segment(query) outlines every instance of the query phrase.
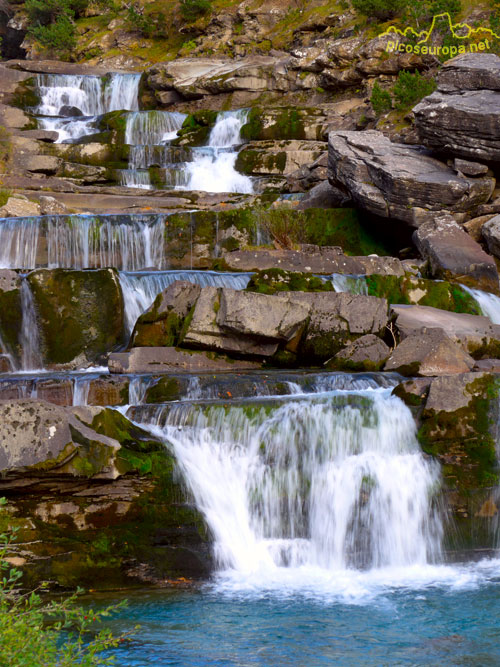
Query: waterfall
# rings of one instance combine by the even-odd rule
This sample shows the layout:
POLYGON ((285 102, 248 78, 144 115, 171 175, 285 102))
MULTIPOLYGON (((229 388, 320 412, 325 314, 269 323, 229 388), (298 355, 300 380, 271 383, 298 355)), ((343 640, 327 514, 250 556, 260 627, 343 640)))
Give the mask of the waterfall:
POLYGON ((149 268, 161 269, 166 267, 164 231, 166 216, 159 214, 149 215, 104 215, 100 216, 80 215, 59 215, 28 218, 8 218, 0 221, 0 268, 9 268, 31 270, 38 267, 61 268, 99 268, 112 266, 122 270, 133 271, 149 268))
POLYGON ((125 139, 125 143, 130 146, 129 161, 129 168, 121 176, 121 184, 131 187, 148 188, 152 187, 148 171, 141 171, 151 166, 166 167, 169 163, 170 151, 166 143, 177 136, 177 132, 182 126, 187 115, 175 112, 152 111, 130 113, 127 117, 125 139))
POLYGON ((194 160, 186 164, 187 185, 178 189, 197 190, 212 192, 229 192, 250 193, 254 192, 251 178, 236 171, 235 166, 237 155, 237 149, 242 143, 240 132, 248 117, 248 110, 239 110, 219 113, 215 124, 211 131, 207 146, 203 148, 194 150, 194 160))
POLYGON ((111 111, 120 110, 139 110, 138 102, 140 74, 112 73, 103 77, 84 75, 50 74, 38 74, 36 78, 36 86, 41 101, 35 111, 39 117, 40 128, 59 132, 58 143, 71 142, 96 131, 96 117, 111 111))
POLYGON ((323 276, 323 278, 331 281, 335 292, 346 292, 352 294, 368 295, 368 291, 365 276, 347 275, 349 274, 333 274, 329 277, 323 276))
POLYGON ((228 405, 173 404, 159 408, 150 426, 173 449, 183 476, 214 537, 216 561, 220 569, 239 573, 257 583, 265 576, 279 577, 281 571, 301 567, 300 579, 313 568, 333 572, 352 567, 375 568, 423 565, 440 557, 441 524, 432 507, 432 494, 439 481, 439 465, 425 460, 418 445, 413 418, 408 408, 386 390, 321 394, 302 399, 248 401, 228 405))
POLYGON ((185 280, 202 286, 227 287, 234 289, 244 289, 250 281, 251 273, 222 273, 211 271, 181 270, 131 273, 120 272, 119 277, 124 299, 125 317, 125 327, 130 336, 139 316, 152 305, 157 295, 177 280, 185 280))
POLYGON ((22 318, 20 338, 22 353, 22 370, 25 371, 42 369, 43 365, 41 351, 40 337, 38 327, 37 314, 32 293, 27 280, 23 279, 21 286, 21 298, 22 318))
POLYGON ((497 296, 491 293, 485 292, 481 290, 470 288, 464 285, 461 285, 462 289, 470 294, 478 304, 481 310, 482 314, 489 318, 493 324, 500 324, 500 297, 497 296))

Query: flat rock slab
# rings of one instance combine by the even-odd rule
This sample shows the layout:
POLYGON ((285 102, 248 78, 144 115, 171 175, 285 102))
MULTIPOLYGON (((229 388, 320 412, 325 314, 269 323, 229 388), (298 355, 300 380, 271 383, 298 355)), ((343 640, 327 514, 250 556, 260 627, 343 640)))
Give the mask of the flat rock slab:
POLYGON ((494 259, 483 250, 481 246, 454 221, 450 215, 437 217, 434 221, 424 224, 413 233, 413 241, 423 257, 428 260, 433 276, 441 279, 455 281, 490 292, 499 293, 499 281, 497 268, 494 259))
POLYGON ((466 54, 458 56, 446 62, 439 71, 437 78, 438 90, 444 92, 461 92, 465 90, 482 90, 486 89, 500 91, 500 57, 492 53, 478 53, 476 54, 466 54))
POLYGON ((477 396, 481 396, 484 390, 477 381, 488 377, 488 374, 480 372, 474 374, 469 372, 458 375, 435 378, 431 383, 425 407, 427 413, 431 412, 436 413, 443 412, 453 412, 468 406, 473 398, 477 396))
POLYGON ((355 275, 372 274, 404 276, 404 267, 398 258, 369 256, 365 257, 355 257, 344 255, 340 249, 324 250, 317 253, 308 253, 289 250, 275 250, 233 251, 224 255, 224 261, 228 270, 243 271, 243 272, 267 270, 277 268, 289 271, 312 273, 320 275, 330 275, 334 273, 355 275))
POLYGON ((196 372, 231 371, 259 369, 261 364, 255 362, 226 359, 201 352, 193 352, 166 347, 157 348, 151 347, 137 347, 128 352, 122 353, 112 353, 109 357, 109 369, 111 373, 158 373, 176 371, 196 372))
POLYGON ((398 219, 416 227, 433 218, 433 212, 441 211, 464 212, 485 203, 490 199, 495 183, 493 178, 485 177, 471 179, 459 174, 442 162, 432 157, 426 148, 393 143, 379 131, 370 130, 361 132, 345 131, 331 132, 329 136, 329 180, 331 185, 345 191, 357 206, 381 217, 398 219))
POLYGON ((492 324, 488 317, 444 311, 433 307, 412 305, 408 306, 402 305, 391 305, 391 311, 396 317, 396 325, 403 339, 419 333, 423 328, 434 329, 441 329, 454 340, 461 343, 468 350, 472 353, 486 342, 500 341, 500 326, 492 324))
POLYGON ((441 329, 423 329, 417 333, 407 337, 396 347, 385 365, 385 370, 396 372, 406 375, 434 376, 468 372, 474 367, 474 361, 461 345, 456 342, 441 329))

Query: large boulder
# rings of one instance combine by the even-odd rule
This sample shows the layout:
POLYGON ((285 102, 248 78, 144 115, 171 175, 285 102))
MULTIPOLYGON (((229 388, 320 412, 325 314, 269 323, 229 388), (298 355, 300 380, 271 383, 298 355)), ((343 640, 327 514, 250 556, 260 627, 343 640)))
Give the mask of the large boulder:
POLYGON ((104 269, 92 271, 77 271, 62 269, 40 269, 29 274, 27 279, 33 295, 41 337, 44 365, 70 367, 83 366, 104 360, 107 353, 124 343, 123 323, 124 319, 123 298, 117 274, 113 269, 104 269))
POLYGON ((428 262, 433 277, 448 280, 454 280, 469 286, 492 292, 499 293, 499 281, 497 268, 494 259, 486 253, 477 242, 458 225, 449 215, 444 215, 424 224, 412 234, 414 242, 421 254, 428 262))
POLYGON ((490 252, 496 257, 500 258, 500 215, 497 215, 487 220, 484 224, 482 224, 480 232, 486 243, 490 252))
POLYGON ((339 352, 329 364, 331 366, 347 370, 360 371, 379 371, 390 355, 390 349, 386 343, 378 337, 372 334, 367 334, 352 342, 339 352))
POLYGON ((422 328, 435 329, 440 329, 476 358, 500 357, 500 326, 492 324, 488 317, 450 312, 427 306, 401 305, 392 305, 391 314, 396 317, 396 326, 402 339, 412 336, 418 336, 422 328))
POLYGON ((438 75, 438 90, 423 100, 413 109, 417 131, 423 144, 437 151, 466 158, 497 162, 500 158, 500 59, 497 55, 484 53, 462 55, 446 63, 438 75))
POLYGON ((385 370, 396 372, 406 375, 434 376, 468 372, 474 367, 474 360, 461 346, 453 340, 441 329, 424 329, 417 334, 408 336, 396 347, 385 365, 385 370))
POLYGON ((380 132, 371 130, 362 132, 336 131, 329 134, 329 180, 332 186, 344 190, 356 205, 378 216, 402 220, 416 227, 432 218, 436 211, 467 212, 490 200, 496 181, 490 177, 469 178, 457 173, 447 165, 432 157, 424 147, 393 143, 380 132))
MULTIPOLYGON (((20 356, 20 334, 22 319, 21 292, 20 293, 21 279, 17 273, 8 269, 0 269, 0 353, 3 353, 9 361, 4 361, 3 365, 11 366, 20 356)), ((9 370, 6 366, 5 370, 9 370)))

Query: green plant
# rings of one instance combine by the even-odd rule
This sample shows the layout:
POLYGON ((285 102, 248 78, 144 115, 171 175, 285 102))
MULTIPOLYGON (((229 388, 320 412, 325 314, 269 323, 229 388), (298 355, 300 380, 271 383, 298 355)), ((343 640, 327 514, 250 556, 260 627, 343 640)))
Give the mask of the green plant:
POLYGON ((406 70, 399 71, 398 79, 393 88, 393 93, 397 102, 396 105, 399 110, 407 110, 411 108, 423 98, 432 93, 436 88, 436 83, 434 79, 425 77, 418 72, 412 73, 406 70))
POLYGON ((212 8, 210 0, 180 0, 181 13, 184 19, 188 22, 193 22, 210 12, 212 8))
MULTIPOLYGON (((23 574, 21 570, 11 564, 9 560, 16 529, 11 527, 7 532, 0 533, 0 663, 3 667, 89 667, 95 665, 111 665, 114 661, 113 656, 109 655, 109 650, 115 647, 129 635, 113 636, 109 630, 99 627, 102 621, 124 606, 125 602, 112 606, 100 611, 86 610, 76 605, 78 592, 60 601, 45 599, 41 594, 46 589, 43 585, 36 591, 20 592, 19 588, 23 574)), ((4 513, 5 499, 0 499, 0 507, 4 513)))
POLYGON ((141 7, 139 7, 136 3, 129 5, 127 13, 127 22, 130 28, 142 34, 144 37, 149 38, 153 36, 157 31, 156 23, 151 16, 146 15, 141 7))
POLYGON ((377 81, 374 85, 371 96, 370 101, 373 109, 376 114, 379 115, 386 113, 392 109, 392 102, 391 95, 386 91, 382 89, 377 81))
POLYGON ((352 3, 353 8, 358 12, 370 18, 375 18, 381 20, 385 20, 393 18, 404 11, 408 4, 408 0, 353 0, 352 3))

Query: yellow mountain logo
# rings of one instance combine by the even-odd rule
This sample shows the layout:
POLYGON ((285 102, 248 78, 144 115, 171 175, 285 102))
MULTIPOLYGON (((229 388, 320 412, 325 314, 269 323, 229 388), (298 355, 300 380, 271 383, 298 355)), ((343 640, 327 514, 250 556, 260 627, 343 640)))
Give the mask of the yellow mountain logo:
POLYGON ((434 16, 428 29, 418 31, 410 26, 403 29, 393 25, 389 26, 379 37, 391 37, 394 41, 389 41, 386 47, 388 51, 393 52, 438 55, 448 55, 452 57, 460 53, 486 51, 490 49, 495 39, 500 39, 499 35, 489 28, 481 27, 475 28, 466 23, 454 23, 449 13, 445 12, 434 16), (434 32, 443 32, 442 23, 447 22, 448 30, 455 39, 463 42, 461 44, 449 46, 433 46, 431 38, 434 32), (410 40, 406 44, 401 40, 410 40))

